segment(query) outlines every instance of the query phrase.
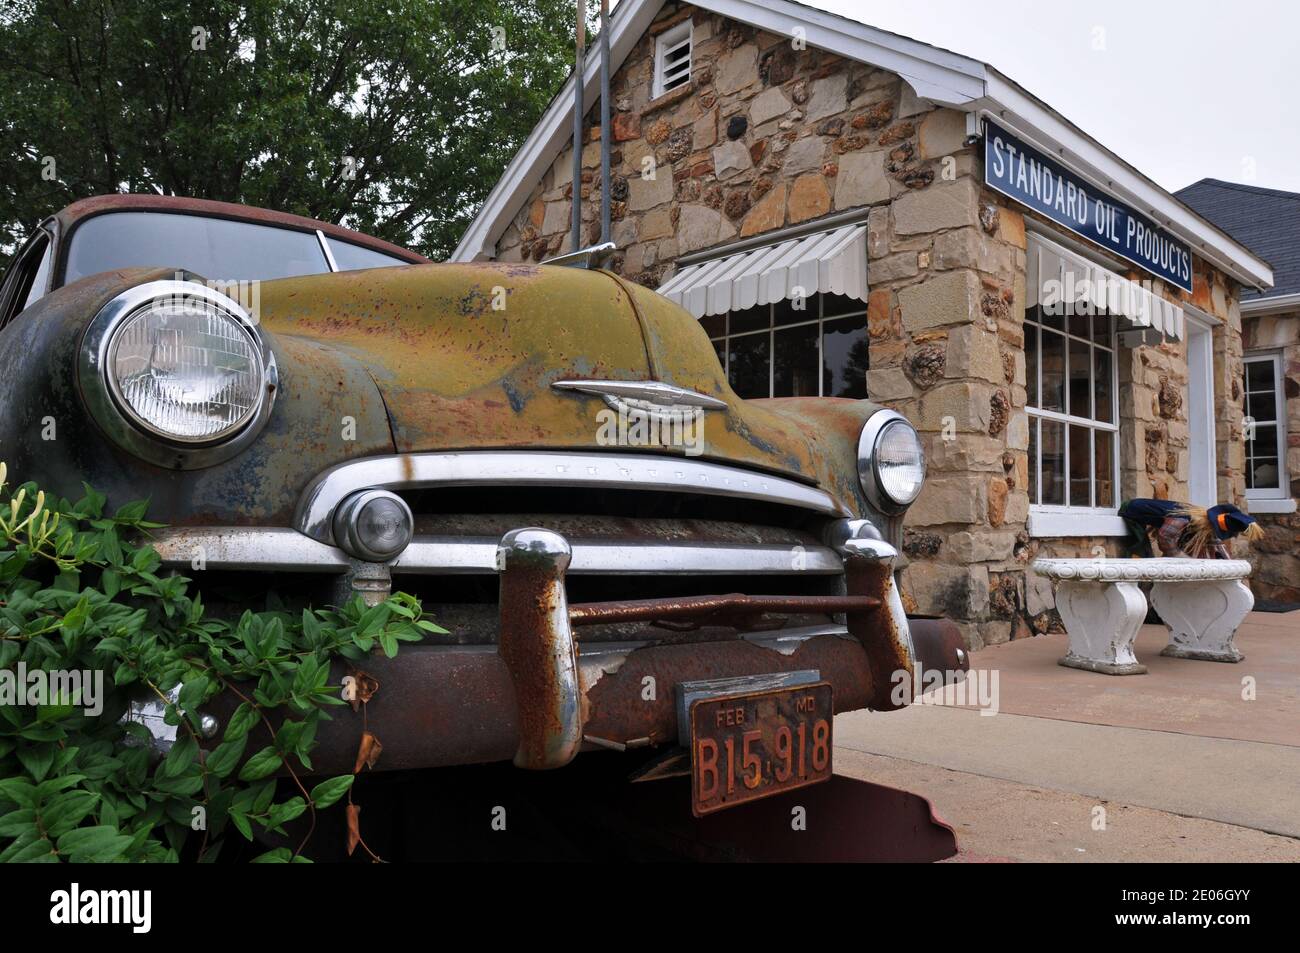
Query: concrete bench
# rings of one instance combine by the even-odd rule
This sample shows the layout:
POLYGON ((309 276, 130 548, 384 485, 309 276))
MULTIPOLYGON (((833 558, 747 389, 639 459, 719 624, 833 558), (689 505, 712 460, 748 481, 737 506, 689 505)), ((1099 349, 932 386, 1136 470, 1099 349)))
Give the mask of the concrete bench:
POLYGON ((1147 611, 1147 600, 1137 583, 1152 582, 1151 603, 1169 628, 1171 638, 1161 655, 1189 659, 1238 662, 1245 658, 1232 642, 1236 631, 1255 601, 1244 581, 1252 569, 1247 561, 1180 558, 1107 559, 1103 558, 1039 558, 1031 569, 1056 581, 1056 606, 1069 635, 1069 650, 1060 665, 1115 675, 1143 674, 1148 670, 1134 656, 1133 644, 1147 611))

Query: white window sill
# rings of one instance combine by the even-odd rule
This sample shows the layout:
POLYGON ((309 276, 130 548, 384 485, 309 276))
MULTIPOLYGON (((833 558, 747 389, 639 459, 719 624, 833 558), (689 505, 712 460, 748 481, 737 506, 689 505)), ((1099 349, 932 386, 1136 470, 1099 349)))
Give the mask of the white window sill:
POLYGON ((1248 511, 1252 514, 1289 514, 1297 511, 1297 501, 1293 499, 1279 499, 1253 498, 1247 497, 1248 511))
POLYGON ((1028 533, 1033 538, 1114 536, 1121 537, 1129 534, 1123 519, 1116 515, 1113 510, 1075 511, 1031 508, 1028 523, 1028 533))

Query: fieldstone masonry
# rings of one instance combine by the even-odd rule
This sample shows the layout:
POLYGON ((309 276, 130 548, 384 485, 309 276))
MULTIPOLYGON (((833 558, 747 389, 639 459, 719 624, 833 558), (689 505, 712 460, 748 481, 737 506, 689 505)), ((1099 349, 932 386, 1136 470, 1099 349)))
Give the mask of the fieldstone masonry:
MULTIPOLYGON (((614 270, 653 289, 669 278, 680 255, 847 210, 862 210, 868 231, 868 394, 909 417, 927 444, 930 480, 906 519, 903 593, 908 609, 947 615, 961 625, 972 647, 1061 629, 1050 584, 1026 569, 1035 557, 1117 554, 1117 541, 1109 538, 1030 539, 1024 337, 1026 215, 983 185, 978 149, 965 144, 965 115, 921 102, 896 74, 813 49, 795 50, 789 37, 764 32, 684 4, 669 3, 611 80, 614 270), (692 83, 650 101, 655 36, 687 18, 693 19, 692 83)), ((1187 497, 1189 431, 1184 400, 1187 378, 1185 343, 1120 350, 1122 496, 1187 497)), ((1235 286, 1198 260, 1192 303, 1225 322, 1214 335, 1220 498, 1241 502, 1244 486, 1241 434, 1241 325, 1235 286)), ((498 244, 499 259, 536 261, 570 250, 571 151, 551 165, 498 244)), ((599 127, 589 126, 581 150, 584 241, 599 240, 599 127)), ((1156 282, 1159 293, 1181 302, 1187 295, 1156 282)), ((1116 260, 1114 269, 1136 280, 1146 278, 1116 260)))
MULTIPOLYGON (((1249 350, 1281 350, 1283 370, 1283 391, 1288 442, 1286 452, 1286 470, 1291 476, 1290 494, 1292 500, 1300 500, 1300 311, 1282 314, 1257 316, 1246 321, 1243 336, 1244 349, 1249 350)), ((1253 568, 1251 584, 1258 598, 1286 602, 1300 602, 1300 512, 1287 514, 1255 514, 1265 531, 1265 538, 1255 543, 1250 558, 1253 568)))

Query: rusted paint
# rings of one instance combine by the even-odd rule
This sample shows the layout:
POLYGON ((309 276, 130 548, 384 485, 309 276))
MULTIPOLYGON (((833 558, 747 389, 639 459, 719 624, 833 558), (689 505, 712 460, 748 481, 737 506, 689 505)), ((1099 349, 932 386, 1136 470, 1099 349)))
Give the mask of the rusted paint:
POLYGON ((498 549, 500 588, 500 629, 498 650, 511 675, 515 691, 520 741, 513 761, 521 768, 538 769, 561 767, 576 755, 582 736, 583 713, 576 648, 570 625, 563 577, 570 560, 569 546, 560 535, 540 529, 521 529, 506 534, 498 549))
MULTIPOLYGON (((382 741, 385 750, 375 770, 390 771, 511 760, 519 749, 522 731, 515 684, 505 658, 492 648, 408 646, 392 661, 377 655, 366 660, 366 670, 383 685, 366 706, 364 725, 382 741)), ((673 686, 680 681, 814 669, 832 686, 836 713, 866 708, 872 677, 863 649, 852 640, 835 636, 814 637, 788 656, 747 641, 641 647, 630 652, 618 670, 601 678, 581 696, 588 712, 584 733, 621 743, 644 738, 648 744, 676 743, 677 728, 673 686), (657 686, 653 698, 646 697, 647 677, 657 686)), ((313 771, 320 776, 351 772, 363 726, 362 718, 343 707, 318 726, 318 745, 312 755, 313 771)), ((224 721, 239 699, 223 697, 207 706, 224 721)), ((332 683, 338 684, 349 669, 341 663, 332 670, 332 683)))
POLYGON ((748 641, 719 642, 651 646, 632 651, 615 671, 600 678, 588 691, 589 714, 585 730, 588 734, 621 742, 637 738, 650 738, 652 744, 675 743, 678 733, 673 686, 680 682, 746 675, 756 675, 814 669, 819 671, 821 679, 831 683, 836 713, 866 708, 874 693, 873 674, 864 649, 852 640, 832 635, 812 637, 788 655, 748 641), (654 685, 653 697, 647 697, 646 685, 654 685))
POLYGON ((320 471, 350 458, 394 452, 382 398, 361 364, 346 354, 301 338, 282 338, 264 329, 279 364, 280 392, 267 425, 246 451, 231 460, 200 470, 170 471, 138 459, 112 443, 89 416, 82 399, 76 357, 85 327, 104 304, 126 289, 148 281, 174 277, 165 269, 124 269, 88 277, 45 296, 0 332, 0 449, 14 479, 39 481, 47 490, 76 500, 86 480, 107 495, 112 506, 149 496, 151 519, 175 525, 289 526, 301 490, 320 471), (57 439, 43 439, 46 418, 54 419, 57 439), (351 418, 351 433, 344 435, 345 418, 351 418))
MULTIPOLYGON (((875 606, 863 611, 850 611, 846 615, 848 629, 864 650, 872 675, 873 690, 869 698, 869 707, 875 710, 893 710, 904 706, 892 688, 902 679, 910 684, 914 662, 908 633, 900 630, 884 599, 877 598, 875 606)), ((893 561, 874 559, 849 551, 845 559, 845 583, 849 594, 882 596, 892 584, 893 561)))
POLYGON ((911 638, 916 657, 916 664, 922 673, 922 678, 928 688, 930 683, 926 680, 938 673, 943 673, 945 685, 957 682, 969 669, 969 657, 961 631, 955 623, 948 619, 911 617, 908 621, 911 638))
POLYGON ((830 596, 763 596, 734 593, 733 594, 575 604, 569 610, 572 624, 577 626, 631 622, 649 622, 684 619, 700 622, 717 622, 720 618, 768 613, 815 613, 870 612, 880 607, 881 599, 868 595, 830 596))

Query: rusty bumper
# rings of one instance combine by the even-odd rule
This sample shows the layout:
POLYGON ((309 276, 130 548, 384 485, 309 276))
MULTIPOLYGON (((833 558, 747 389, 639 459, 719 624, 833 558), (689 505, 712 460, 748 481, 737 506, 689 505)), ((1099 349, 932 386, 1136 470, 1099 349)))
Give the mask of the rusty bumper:
MULTIPOLYGON (((901 707, 911 697, 896 690, 901 683, 910 686, 916 669, 962 673, 968 665, 958 629, 944 620, 906 620, 893 582, 893 548, 879 540, 850 538, 838 547, 845 561, 846 596, 723 596, 568 605, 564 587, 570 548, 561 534, 529 527, 505 534, 498 549, 501 619, 497 646, 413 646, 392 661, 376 658, 366 665, 383 687, 368 705, 368 727, 384 740, 383 767, 391 770, 508 760, 528 770, 562 767, 584 748, 649 746, 676 742, 678 731, 674 686, 680 682, 814 669, 833 687, 835 713, 865 708, 884 710, 901 707), (581 626, 614 621, 717 622, 759 612, 840 614, 845 624, 749 633, 731 640, 667 644, 580 642, 581 626)), ((315 768, 325 773, 349 770, 361 727, 345 715, 321 726, 315 768)))

